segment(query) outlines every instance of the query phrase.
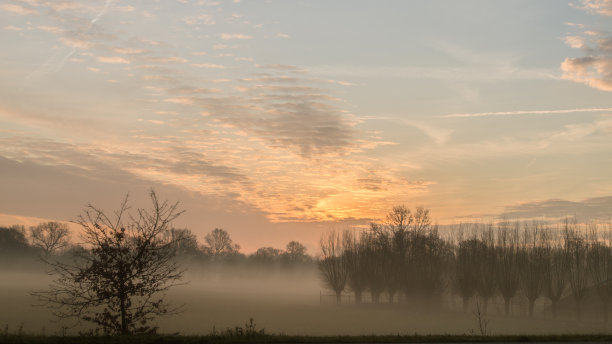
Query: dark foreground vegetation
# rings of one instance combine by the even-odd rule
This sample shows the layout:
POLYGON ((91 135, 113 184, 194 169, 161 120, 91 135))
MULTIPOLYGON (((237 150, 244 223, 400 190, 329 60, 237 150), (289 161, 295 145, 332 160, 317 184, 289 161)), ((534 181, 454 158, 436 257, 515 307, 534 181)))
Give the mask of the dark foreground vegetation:
POLYGON ((127 344, 138 343, 147 344, 176 343, 180 344, 201 343, 500 343, 523 342, 550 343, 555 342, 612 342, 612 335, 605 334, 581 335, 515 335, 493 336, 459 335, 381 335, 347 336, 299 336, 263 334, 254 336, 212 335, 201 336, 159 335, 120 336, 44 336, 22 335, 10 335, 0 336, 0 343, 123 343, 127 344))

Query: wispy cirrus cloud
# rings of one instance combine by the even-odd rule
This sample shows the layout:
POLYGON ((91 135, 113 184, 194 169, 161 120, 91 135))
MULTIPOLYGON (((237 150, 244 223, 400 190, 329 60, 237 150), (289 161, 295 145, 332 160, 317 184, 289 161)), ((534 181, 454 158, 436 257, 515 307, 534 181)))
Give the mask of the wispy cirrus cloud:
POLYGON ((97 59, 99 62, 107 64, 130 64, 130 61, 127 59, 122 57, 112 56, 99 56, 97 59))
POLYGON ((36 10, 31 8, 18 5, 14 4, 0 4, 0 10, 2 10, 13 14, 20 15, 29 15, 36 14, 39 12, 36 10))
POLYGON ((253 39, 253 37, 249 35, 235 33, 233 34, 227 33, 223 33, 221 34, 220 35, 221 39, 226 40, 248 40, 253 39))

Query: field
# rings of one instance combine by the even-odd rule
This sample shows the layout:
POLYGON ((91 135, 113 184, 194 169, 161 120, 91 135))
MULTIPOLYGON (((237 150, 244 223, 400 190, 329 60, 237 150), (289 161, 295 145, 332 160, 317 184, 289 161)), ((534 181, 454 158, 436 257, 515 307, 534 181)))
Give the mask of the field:
MULTIPOLYGON (((225 273, 221 276, 188 276, 189 283, 175 288, 168 296, 173 303, 184 305, 183 312, 175 316, 159 319, 160 333, 198 336, 224 333, 237 327, 243 328, 252 317, 257 330, 264 329, 266 334, 293 336, 382 336, 387 339, 398 336, 450 335, 457 340, 463 340, 456 335, 465 335, 471 338, 480 334, 476 318, 472 312, 465 314, 458 310, 435 310, 431 307, 414 308, 407 305, 349 305, 337 306, 329 302, 320 304, 320 283, 314 270, 290 274, 258 274, 245 276, 244 271, 234 274, 225 273)), ((49 281, 48 277, 39 272, 32 271, 10 272, 5 271, 0 274, 0 302, 4 310, 0 315, 1 330, 6 334, 51 335, 73 335, 87 328, 81 327, 61 329, 69 323, 58 323, 48 309, 33 306, 37 302, 28 294, 31 290, 44 288, 49 281)), ((495 335, 575 335, 610 333, 610 327, 599 321, 586 321, 578 322, 570 318, 555 320, 537 314, 533 319, 522 317, 502 317, 492 310, 486 318, 488 322, 488 334, 495 335)), ((308 337, 300 337, 299 341, 319 341, 308 337)))

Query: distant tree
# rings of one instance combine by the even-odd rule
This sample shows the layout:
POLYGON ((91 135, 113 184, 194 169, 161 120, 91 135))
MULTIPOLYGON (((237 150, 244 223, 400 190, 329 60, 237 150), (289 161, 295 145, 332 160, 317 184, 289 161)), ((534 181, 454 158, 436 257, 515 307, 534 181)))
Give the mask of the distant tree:
POLYGON ((567 253, 563 251, 563 249, 557 247, 553 247, 548 249, 548 256, 546 257, 543 276, 544 280, 544 294, 551 302, 551 310, 553 319, 557 317, 558 304, 562 297, 567 287, 568 277, 568 272, 570 266, 567 253))
POLYGON ((285 252, 283 254, 286 259, 292 263, 299 263, 304 262, 308 260, 307 251, 306 247, 297 241, 290 241, 286 246, 285 252))
POLYGON ((251 256, 254 261, 260 264, 267 264, 269 265, 277 261, 281 254, 281 250, 271 247, 262 247, 257 249, 255 253, 251 256))
POLYGON ((240 247, 238 244, 234 244, 228 232, 223 229, 219 228, 215 228, 212 232, 208 233, 205 237, 206 247, 209 251, 213 258, 218 258, 224 255, 236 253, 239 251, 240 247))
POLYGON ((41 249, 47 257, 68 246, 70 238, 68 226, 66 224, 57 222, 46 222, 30 228, 30 238, 33 247, 41 249))
POLYGON ((367 240, 362 241, 357 235, 351 232, 348 232, 348 238, 344 242, 344 254, 346 262, 348 277, 347 281, 348 285, 355 295, 355 304, 362 304, 362 295, 367 286, 368 280, 367 272, 365 268, 368 259, 367 248, 367 240))
POLYGON ((0 254, 22 254, 28 252, 30 248, 25 233, 25 228, 22 226, 15 225, 8 227, 0 227, 0 254))
POLYGON ((426 301, 431 305, 436 304, 440 306, 442 301, 441 297, 446 289, 449 280, 448 275, 450 271, 450 266, 452 254, 452 249, 449 244, 440 238, 435 227, 430 230, 426 227, 422 227, 422 231, 416 231, 414 236, 411 240, 413 241, 410 252, 413 274, 418 277, 414 283, 414 287, 417 294, 427 297, 426 301))
POLYGON ((478 239, 469 239, 459 242, 457 249, 455 265, 455 289, 462 299, 463 307, 463 311, 467 312, 469 301, 475 294, 479 281, 479 272, 478 267, 480 263, 479 259, 481 259, 479 253, 486 249, 482 247, 485 245, 478 239))
POLYGON ((412 232, 416 235, 421 235, 425 233, 425 231, 429 230, 431 226, 431 220, 430 213, 429 209, 419 206, 416 210, 412 218, 412 232))
POLYGON ((544 287, 544 276, 546 267, 545 263, 547 258, 545 246, 541 236, 547 231, 540 224, 534 222, 530 224, 525 224, 522 237, 522 246, 519 255, 520 286, 528 300, 529 317, 533 316, 535 302, 542 294, 544 287))
POLYGON ((389 292, 395 294, 397 289, 402 289, 407 296, 411 291, 413 284, 414 277, 409 265, 408 257, 408 253, 410 242, 410 226, 413 224, 414 218, 409 208, 403 205, 393 207, 391 211, 387 214, 385 225, 374 225, 370 228, 377 234, 376 247, 371 251, 372 259, 369 266, 370 281, 369 286, 374 301, 377 302, 380 289, 387 287, 389 292))
POLYGON ((196 235, 190 230, 186 228, 182 229, 173 228, 168 231, 167 235, 170 237, 167 239, 176 244, 175 245, 174 248, 177 256, 181 257, 190 256, 196 255, 198 251, 198 243, 196 235))
POLYGON ((338 232, 332 231, 322 236, 320 241, 321 255, 318 262, 319 270, 324 283, 328 287, 335 292, 337 305, 341 305, 341 293, 345 288, 348 277, 348 273, 346 261, 346 257, 344 254, 344 247, 341 236, 338 232))
POLYGON ((510 313, 510 304, 511 300, 516 294, 519 288, 520 283, 519 258, 519 223, 515 222, 513 227, 510 223, 503 222, 498 225, 497 231, 496 254, 496 260, 497 266, 495 276, 497 286, 504 300, 504 311, 507 317, 510 313))
POLYGON ((601 302, 603 318, 604 322, 608 323, 610 298, 612 297, 612 248, 606 245, 602 242, 598 240, 596 229, 593 229, 590 240, 591 244, 589 246, 587 256, 587 267, 594 287, 601 302))
POLYGON ((168 234, 172 221, 182 213, 178 208, 178 203, 171 204, 166 201, 160 202, 152 190, 150 196, 152 204, 151 209, 138 209, 135 214, 129 212, 127 195, 113 216, 109 216, 99 208, 89 205, 78 218, 77 223, 82 227, 83 248, 75 251, 76 259, 68 263, 60 261, 50 263, 52 268, 51 274, 56 278, 47 290, 32 293, 60 318, 74 318, 96 324, 106 334, 126 334, 155 332, 157 327, 150 324, 156 317, 175 313, 178 309, 169 307, 165 299, 165 293, 181 279, 183 272, 174 260, 176 241, 168 234))
POLYGON ((476 266, 478 273, 478 280, 476 289, 483 302, 483 307, 482 311, 487 315, 488 309, 488 302, 495 294, 497 285, 495 277, 497 266, 497 254, 494 245, 494 234, 492 224, 488 224, 486 228, 482 231, 480 240, 482 244, 477 252, 478 256, 478 263, 476 266))
POLYGON ((571 292, 575 302, 576 309, 576 315, 579 321, 582 315, 582 304, 587 292, 588 284, 588 274, 586 262, 587 248, 585 240, 574 228, 574 224, 572 224, 566 219, 564 232, 565 238, 565 251, 568 257, 569 268, 568 271, 568 279, 571 292))
POLYGON ((391 211, 387 214, 386 219, 386 224, 393 233, 398 232, 407 231, 412 223, 414 219, 411 213, 410 209, 403 205, 394 206, 391 211))

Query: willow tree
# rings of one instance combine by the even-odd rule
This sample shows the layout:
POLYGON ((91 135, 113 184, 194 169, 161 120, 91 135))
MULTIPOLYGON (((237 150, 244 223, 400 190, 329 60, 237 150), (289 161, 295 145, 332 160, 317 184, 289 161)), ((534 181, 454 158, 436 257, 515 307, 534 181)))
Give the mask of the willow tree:
POLYGON ((594 287, 599 297, 601 302, 603 318, 604 322, 608 323, 610 298, 612 297, 612 248, 600 241, 598 241, 596 235, 589 246, 587 256, 587 267, 594 287))
POLYGON ((348 277, 348 272, 346 258, 344 254, 344 246, 341 236, 338 232, 333 231, 323 235, 320 241, 321 255, 318 262, 319 270, 324 283, 328 287, 335 292, 337 305, 341 305, 341 292, 345 289, 348 277))
POLYGON ((76 222, 82 227, 83 250, 77 251, 73 262, 50 262, 51 266, 50 274, 56 277, 48 290, 38 291, 33 293, 60 318, 69 318, 93 323, 106 334, 153 333, 158 327, 150 323, 159 316, 174 314, 180 309, 170 306, 165 299, 165 293, 173 286, 179 283, 184 271, 178 265, 174 259, 177 244, 168 233, 171 228, 171 223, 183 212, 178 209, 178 203, 170 203, 158 200, 155 191, 150 191, 151 206, 149 209, 138 209, 134 212, 130 212, 127 195, 117 211, 110 215, 92 205, 87 206, 76 222))
POLYGON ((510 303, 512 299, 516 294, 519 288, 520 276, 519 263, 518 222, 515 222, 514 226, 510 227, 508 223, 501 223, 498 229, 497 238, 497 245, 496 249, 497 255, 496 261, 497 265, 495 276, 498 288, 504 300, 504 312, 507 317, 510 313, 510 303))
POLYGON ((363 291, 366 289, 368 281, 368 276, 365 268, 364 267, 367 263, 367 250, 365 241, 357 237, 354 233, 350 233, 348 239, 343 243, 347 246, 344 249, 344 254, 348 276, 348 285, 355 295, 355 304, 361 304, 363 291))

